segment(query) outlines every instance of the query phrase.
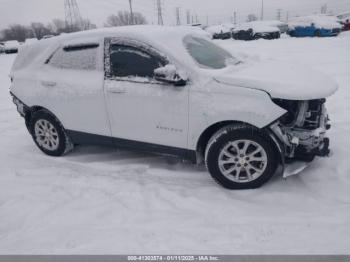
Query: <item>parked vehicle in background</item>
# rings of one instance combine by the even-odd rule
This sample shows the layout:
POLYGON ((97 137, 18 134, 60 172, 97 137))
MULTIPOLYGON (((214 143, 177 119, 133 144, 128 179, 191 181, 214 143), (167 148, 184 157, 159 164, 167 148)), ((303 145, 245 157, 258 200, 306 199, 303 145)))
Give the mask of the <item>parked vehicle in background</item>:
POLYGON ((5 50, 4 43, 0 43, 0 54, 5 52, 5 50))
POLYGON ((48 39, 54 37, 54 35, 45 35, 45 37, 44 35, 42 39, 48 39))
POLYGON ((326 98, 337 90, 337 84, 327 76, 303 66, 270 61, 245 63, 215 44, 202 29, 190 27, 134 26, 87 31, 69 34, 23 46, 13 65, 10 76, 12 80, 10 90, 19 113, 24 117, 26 126, 39 149, 50 156, 61 156, 73 149, 76 144, 97 144, 177 156, 199 163, 204 161, 212 177, 221 185, 230 189, 244 189, 260 187, 272 177, 280 165, 283 169, 286 162, 298 160, 311 161, 316 156, 326 156, 329 152, 329 140, 326 136, 326 130, 330 128, 325 104, 326 98))
POLYGON ((223 25, 217 25, 209 26, 204 29, 206 31, 211 35, 213 39, 219 39, 224 40, 233 38, 232 37, 232 29, 233 27, 227 25, 221 24, 223 25))
POLYGON ((349 31, 350 29, 350 20, 348 19, 346 20, 344 21, 346 22, 341 22, 341 23, 343 26, 342 30, 345 31, 349 31))
POLYGON ((280 29, 276 26, 272 26, 267 23, 264 21, 252 21, 254 22, 250 22, 239 25, 233 29, 232 34, 233 38, 237 40, 248 40, 267 39, 269 40, 276 39, 280 38, 280 33, 281 35, 280 29))
POLYGON ((346 31, 350 30, 350 12, 348 12, 341 14, 337 15, 337 17, 342 25, 343 26, 342 30, 345 31, 346 31))
POLYGON ((288 34, 293 37, 322 37, 337 36, 341 31, 342 27, 337 17, 325 15, 312 15, 310 16, 298 17, 293 20, 289 23, 289 27, 288 34))
POLYGON ((6 54, 17 53, 20 45, 18 41, 14 40, 10 41, 5 42, 4 49, 4 50, 6 54))
POLYGON ((277 20, 261 20, 263 21, 259 21, 259 23, 264 24, 268 26, 277 27, 280 31, 280 33, 287 33, 288 31, 288 24, 284 22, 277 20))
POLYGON ((24 44, 28 45, 26 44, 32 44, 38 42, 36 41, 40 41, 36 38, 29 38, 25 40, 24 44))

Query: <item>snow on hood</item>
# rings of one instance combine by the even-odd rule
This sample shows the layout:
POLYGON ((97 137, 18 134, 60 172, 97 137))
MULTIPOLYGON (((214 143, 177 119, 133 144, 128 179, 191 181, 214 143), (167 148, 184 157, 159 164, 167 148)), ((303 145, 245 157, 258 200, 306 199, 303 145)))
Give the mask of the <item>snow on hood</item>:
POLYGON ((252 22, 244 23, 236 27, 235 26, 234 32, 237 32, 243 30, 247 30, 251 29, 256 33, 263 33, 278 32, 280 31, 278 27, 276 26, 274 26, 264 21, 254 21, 252 22))
POLYGON ((294 19, 294 20, 289 23, 289 27, 293 29, 294 28, 299 26, 304 27, 311 26, 312 22, 314 24, 316 28, 330 29, 341 28, 341 26, 339 22, 338 21, 339 19, 333 16, 321 15, 312 15, 308 16, 300 17, 294 19))
POLYGON ((276 98, 292 100, 308 100, 325 98, 330 96, 337 91, 338 87, 333 79, 317 71, 301 65, 289 64, 270 60, 272 61, 264 61, 251 65, 247 65, 215 77, 216 80, 224 84, 238 86, 266 91, 271 97, 276 98))

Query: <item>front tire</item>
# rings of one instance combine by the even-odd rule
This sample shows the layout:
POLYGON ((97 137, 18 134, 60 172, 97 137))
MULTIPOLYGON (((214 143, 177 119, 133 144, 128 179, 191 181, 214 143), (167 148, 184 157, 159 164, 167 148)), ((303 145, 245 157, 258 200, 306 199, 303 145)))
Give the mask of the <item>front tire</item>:
POLYGON ((57 119, 57 118, 45 110, 38 110, 40 111, 34 112, 30 120, 29 127, 30 132, 35 143, 41 151, 48 155, 57 157, 65 154, 73 149, 73 145, 66 133, 61 123, 57 119))
POLYGON ((258 129, 247 125, 232 125, 219 130, 211 139, 208 144, 205 157, 208 170, 215 181, 227 189, 253 189, 261 187, 264 184, 274 175, 278 166, 279 157, 270 138, 258 129))

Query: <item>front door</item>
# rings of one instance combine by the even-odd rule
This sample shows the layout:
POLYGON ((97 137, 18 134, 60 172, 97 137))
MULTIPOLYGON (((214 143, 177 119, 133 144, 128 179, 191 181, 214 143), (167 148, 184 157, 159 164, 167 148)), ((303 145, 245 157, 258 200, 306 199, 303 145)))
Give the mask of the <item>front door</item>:
POLYGON ((144 44, 133 41, 128 41, 124 39, 107 39, 105 45, 105 67, 106 72, 105 83, 105 92, 110 119, 112 132, 112 136, 123 141, 128 141, 133 144, 135 142, 142 142, 153 146, 160 145, 178 148, 187 148, 188 116, 188 86, 179 87, 174 85, 157 81, 154 77, 154 70, 169 63, 170 62, 151 47, 144 44))

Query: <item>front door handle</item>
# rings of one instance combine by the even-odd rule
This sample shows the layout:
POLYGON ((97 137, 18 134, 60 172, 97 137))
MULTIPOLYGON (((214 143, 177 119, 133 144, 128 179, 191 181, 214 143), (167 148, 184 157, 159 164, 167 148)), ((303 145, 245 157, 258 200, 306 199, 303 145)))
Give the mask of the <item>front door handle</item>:
POLYGON ((43 81, 41 82, 43 86, 48 87, 53 87, 57 85, 57 83, 56 82, 48 81, 43 81))

